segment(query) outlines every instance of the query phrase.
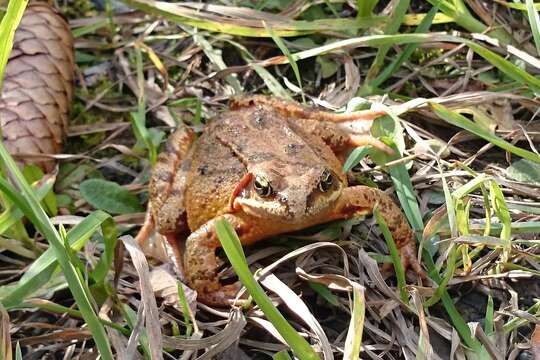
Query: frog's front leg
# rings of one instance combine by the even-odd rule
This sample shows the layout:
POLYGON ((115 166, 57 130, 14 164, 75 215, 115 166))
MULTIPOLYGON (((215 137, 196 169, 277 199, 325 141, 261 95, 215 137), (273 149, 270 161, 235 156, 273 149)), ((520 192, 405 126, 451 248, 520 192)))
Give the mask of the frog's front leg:
POLYGON ((190 287, 197 291, 199 300, 205 304, 219 306, 228 306, 240 289, 240 283, 226 285, 220 284, 218 271, 222 262, 216 255, 216 249, 222 246, 216 232, 216 222, 220 219, 225 219, 232 225, 240 239, 242 245, 249 245, 269 236, 293 230, 292 224, 283 224, 276 226, 272 222, 259 221, 243 212, 225 214, 209 221, 189 236, 186 242, 183 265, 186 279, 190 287))
POLYGON ((339 219, 350 218, 355 216, 372 214, 375 206, 377 206, 390 231, 398 249, 405 270, 410 268, 416 272, 420 277, 425 278, 425 273, 417 259, 417 254, 415 242, 415 235, 399 207, 394 202, 387 194, 380 190, 365 186, 355 186, 344 189, 330 217, 334 219, 339 219))

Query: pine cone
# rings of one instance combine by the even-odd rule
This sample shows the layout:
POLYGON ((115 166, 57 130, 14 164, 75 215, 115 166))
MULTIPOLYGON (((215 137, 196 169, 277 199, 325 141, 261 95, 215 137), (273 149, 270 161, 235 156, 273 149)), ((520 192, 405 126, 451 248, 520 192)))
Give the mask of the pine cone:
POLYGON ((54 170, 55 160, 35 156, 41 154, 56 154, 61 151, 67 128, 67 124, 73 91, 74 56, 72 35, 68 24, 58 11, 46 3, 33 3, 28 5, 21 22, 15 34, 13 49, 7 64, 0 102, 0 123, 4 143, 8 150, 23 164, 33 163, 48 171, 54 170))

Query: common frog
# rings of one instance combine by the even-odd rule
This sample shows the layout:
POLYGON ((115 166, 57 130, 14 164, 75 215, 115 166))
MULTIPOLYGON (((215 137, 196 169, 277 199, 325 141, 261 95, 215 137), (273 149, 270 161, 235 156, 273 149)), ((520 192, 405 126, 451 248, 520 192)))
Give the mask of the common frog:
POLYGON ((346 174, 342 171, 342 161, 352 148, 363 145, 370 145, 388 153, 393 150, 369 134, 372 120, 383 113, 376 111, 364 111, 346 114, 334 114, 308 108, 295 103, 264 96, 250 96, 232 100, 229 109, 208 124, 197 140, 190 128, 180 127, 171 135, 153 171, 149 188, 150 197, 147 221, 137 238, 143 243, 154 227, 167 238, 175 252, 188 284, 197 291, 199 300, 210 305, 226 305, 235 295, 239 288, 238 284, 222 285, 218 278, 218 270, 221 263, 215 252, 220 245, 215 226, 217 219, 226 219, 235 229, 243 245, 249 245, 271 236, 294 231, 334 220, 370 214, 376 204, 389 227, 398 248, 404 266, 424 274, 416 258, 415 237, 401 211, 387 194, 377 189, 365 186, 348 186, 346 174))

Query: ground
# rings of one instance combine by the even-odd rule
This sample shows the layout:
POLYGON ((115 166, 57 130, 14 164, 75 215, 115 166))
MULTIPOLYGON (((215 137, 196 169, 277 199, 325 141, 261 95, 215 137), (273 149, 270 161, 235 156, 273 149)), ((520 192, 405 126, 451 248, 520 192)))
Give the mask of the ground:
MULTIPOLYGON (((75 93, 68 131, 52 192, 42 202, 47 208, 47 220, 68 230, 80 223, 87 227, 67 239, 81 241, 65 259, 78 270, 95 307, 109 323, 104 324, 116 358, 124 357, 130 335, 142 332, 136 321, 146 315, 146 330, 137 349, 147 359, 154 350, 167 359, 200 355, 207 349, 221 359, 261 359, 292 355, 276 334, 282 327, 257 307, 216 310, 195 302, 193 293, 185 287, 186 302, 178 299, 178 277, 166 255, 156 250, 145 259, 131 241, 143 222, 151 166, 166 137, 180 124, 199 130, 225 107, 230 96, 240 93, 287 97, 336 111, 382 106, 394 114, 376 122, 371 133, 396 146, 400 154, 392 158, 373 151, 368 157, 353 152, 347 163, 350 182, 384 188, 399 203, 423 247, 422 263, 431 276, 428 281, 409 276, 405 287, 393 273, 384 279, 377 263, 392 261, 382 229, 372 217, 333 223, 262 242, 245 250, 252 271, 278 264, 269 276, 262 283, 287 321, 326 357, 384 359, 527 359, 540 358, 539 308, 540 158, 537 151, 540 127, 537 117, 540 34, 536 26, 540 21, 522 3, 499 1, 320 1, 316 2, 275 0, 168 4, 136 0, 123 3, 80 0, 59 3, 74 33, 77 68, 75 93), (434 3, 441 3, 435 19, 430 11, 434 3), (360 356, 346 340, 361 344, 360 356), (197 324, 184 312, 188 306, 197 324), (283 261, 295 249, 299 254, 283 261)), ((19 345, 24 359, 96 358, 99 341, 74 293, 73 279, 36 259, 50 244, 50 235, 29 216, 20 220, 8 208, 0 216, 2 238, 0 299, 8 311, 3 316, 10 324, 11 345, 19 345), (21 276, 30 269, 38 272, 22 291, 21 276)))

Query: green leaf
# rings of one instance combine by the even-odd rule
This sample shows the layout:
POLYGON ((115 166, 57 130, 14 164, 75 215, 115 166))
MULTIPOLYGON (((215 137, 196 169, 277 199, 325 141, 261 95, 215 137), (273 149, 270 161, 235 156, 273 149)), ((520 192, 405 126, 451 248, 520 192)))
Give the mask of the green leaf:
POLYGON ((526 182, 536 184, 540 184, 540 164, 524 159, 522 159, 512 163, 506 170, 506 175, 512 179, 518 181, 522 182, 526 182))
POLYGON ((97 209, 103 210, 113 214, 124 214, 144 211, 138 198, 127 190, 114 182, 100 179, 89 179, 80 184, 80 190, 81 194, 86 201, 97 209))
POLYGON ((339 68, 339 64, 334 61, 330 58, 323 56, 318 56, 315 61, 319 64, 322 77, 325 79, 330 77, 337 73, 337 72, 339 68))
POLYGON ((355 149, 354 149, 348 157, 343 166, 343 170, 345 173, 352 169, 355 166, 369 153, 370 149, 366 147, 362 146, 355 149))

